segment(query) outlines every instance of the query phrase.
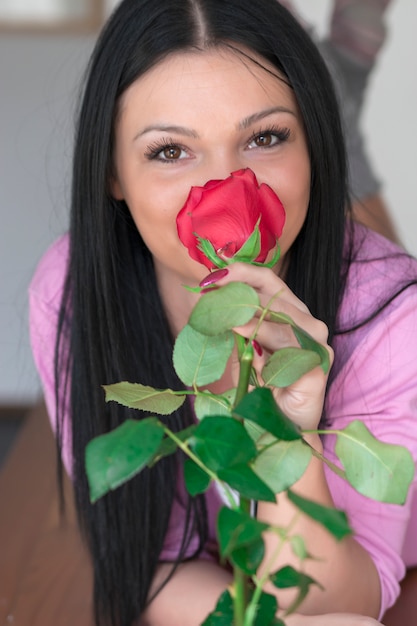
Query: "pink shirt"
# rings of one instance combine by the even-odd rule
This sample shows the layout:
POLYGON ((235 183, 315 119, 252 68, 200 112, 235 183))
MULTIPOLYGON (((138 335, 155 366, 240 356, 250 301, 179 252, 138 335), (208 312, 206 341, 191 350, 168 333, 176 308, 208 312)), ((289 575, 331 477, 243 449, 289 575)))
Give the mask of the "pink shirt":
MULTIPOLYGON (((334 428, 341 429, 353 419, 361 419, 380 440, 407 446, 417 463, 417 286, 412 286, 399 295, 378 317, 358 332, 339 335, 335 338, 336 376, 326 397, 326 418, 334 428)), ((346 511, 357 540, 371 555, 379 572, 382 593, 381 615, 394 603, 399 593, 399 582, 404 575, 406 566, 417 565, 417 502, 415 481, 405 506, 380 504, 362 496, 326 467, 326 477, 336 506, 346 511)), ((68 236, 63 236, 49 249, 40 262, 30 287, 30 326, 33 355, 41 380, 48 410, 53 426, 55 414, 53 367, 55 334, 68 254, 68 236)), ((391 287, 408 275, 417 276, 417 262, 400 256, 383 260, 387 255, 399 252, 398 248, 374 233, 367 233, 366 242, 350 269, 346 294, 339 315, 339 323, 343 327, 363 318, 379 301, 383 302, 391 287)), ((183 509, 178 502, 173 507, 169 529, 161 559, 171 560, 176 557, 182 537, 183 509)), ((214 487, 207 493, 210 539, 204 558, 216 558, 215 519, 222 502, 214 487)), ((69 419, 65 421, 63 459, 68 470, 71 460, 71 440, 69 419)), ((334 461, 334 437, 329 435, 324 438, 325 455, 334 461)), ((368 232, 357 226, 356 235, 357 241, 368 232)), ((191 554, 196 543, 189 548, 191 554)))

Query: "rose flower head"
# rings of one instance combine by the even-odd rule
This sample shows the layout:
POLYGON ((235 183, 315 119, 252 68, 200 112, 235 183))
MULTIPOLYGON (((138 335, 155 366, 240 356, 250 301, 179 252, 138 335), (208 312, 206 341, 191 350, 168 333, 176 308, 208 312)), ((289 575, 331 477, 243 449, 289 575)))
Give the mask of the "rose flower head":
POLYGON ((239 261, 263 265, 270 250, 277 249, 274 258, 268 265, 272 266, 279 258, 278 240, 281 235, 285 220, 285 210, 279 198, 267 184, 259 184, 253 171, 248 168, 235 171, 225 180, 210 180, 203 186, 193 186, 184 205, 177 216, 177 229, 180 240, 188 250, 190 257, 209 268, 224 267, 229 263, 239 261))

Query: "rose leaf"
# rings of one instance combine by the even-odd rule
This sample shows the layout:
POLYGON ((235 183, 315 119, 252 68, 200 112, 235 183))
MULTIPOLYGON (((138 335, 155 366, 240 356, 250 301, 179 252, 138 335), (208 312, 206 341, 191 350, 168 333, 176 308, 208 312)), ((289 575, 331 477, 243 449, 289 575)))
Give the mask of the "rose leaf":
POLYGON ((346 478, 355 489, 362 494, 375 500, 397 504, 403 504, 406 499, 409 487, 413 479, 415 470, 413 458, 407 448, 402 446, 384 443, 376 439, 361 421, 355 420, 348 425, 345 429, 337 432, 337 441, 335 449, 337 455, 345 468, 346 478))
POLYGON ((225 590, 220 597, 214 610, 204 621, 201 626, 229 626, 233 624, 234 618, 233 605, 233 601, 229 591, 225 590))
POLYGON ((268 360, 262 371, 262 377, 266 385, 270 385, 281 388, 287 387, 291 385, 304 375, 322 363, 320 357, 316 352, 292 347, 287 347, 276 351, 268 360))
POLYGON ((233 411, 234 417, 247 420, 254 422, 272 434, 279 439, 290 441, 300 439, 302 436, 299 427, 286 416, 280 409, 276 403, 270 388, 262 387, 254 390, 247 394, 233 411))
POLYGON ((175 344, 173 354, 173 362, 176 373, 182 382, 188 386, 204 386, 220 379, 225 370, 227 362, 232 352, 234 345, 233 333, 229 331, 220 335, 210 336, 201 334, 187 324, 178 335, 175 344))
POLYGON ((230 560, 233 564, 240 568, 243 572, 249 576, 255 575, 265 555, 265 547, 263 539, 261 538, 248 545, 238 548, 231 553, 230 560))
POLYGON ((270 580, 277 588, 284 589, 298 587, 298 592, 297 596, 290 606, 286 609, 286 614, 289 614, 295 611, 307 595, 311 585, 316 584, 322 589, 323 589, 322 585, 305 573, 297 571, 291 565, 286 565, 276 572, 270 575, 270 580))
POLYGON ((206 417, 198 424, 190 442, 190 446, 204 464, 214 472, 236 464, 247 463, 255 457, 257 452, 255 444, 247 433, 243 425, 235 419, 221 416, 206 417))
POLYGON ((186 489, 192 497, 205 492, 209 487, 211 480, 210 476, 191 459, 186 459, 184 463, 184 478, 186 489))
POLYGON ((248 623, 253 623, 248 620, 252 618, 252 611, 256 611, 256 615, 254 615, 253 620, 254 626, 285 626, 284 622, 279 618, 276 615, 278 608, 278 603, 276 597, 273 595, 262 591, 260 595, 258 604, 252 608, 252 605, 249 606, 247 611, 248 623))
POLYGON ((132 420, 127 420, 120 426, 110 432, 92 439, 86 447, 86 469, 89 485, 91 503, 95 502, 109 491, 117 488, 142 470, 153 458, 158 451, 164 435, 164 427, 157 419, 152 417, 140 421, 132 420))
POLYGON ((206 293, 199 299, 192 312, 189 321, 189 325, 195 330, 203 334, 211 336, 221 334, 238 326, 244 325, 252 319, 259 304, 259 299, 257 293, 252 287, 240 282, 233 282, 217 289, 206 293))
MULTIPOLYGON (((309 464, 312 454, 311 448, 301 440, 293 441, 284 441, 280 440, 267 446, 259 453, 253 465, 254 471, 272 490, 276 494, 285 490, 294 484, 303 475, 309 464)), ((274 440, 270 435, 269 438, 274 440)))
POLYGON ((220 554, 226 558, 234 551, 239 548, 250 545, 262 538, 262 533, 269 528, 268 524, 259 521, 248 513, 242 510, 234 510, 224 506, 220 509, 217 520, 217 534, 219 541, 220 554))
POLYGON ((231 417, 231 409, 236 393, 236 389, 234 388, 225 392, 221 395, 213 394, 207 391, 198 394, 195 399, 194 407, 194 411, 198 420, 202 420, 204 417, 217 415, 218 416, 223 416, 231 417))
POLYGON ((140 384, 123 381, 121 382, 103 386, 106 402, 115 401, 126 407, 159 414, 164 415, 171 414, 181 406, 185 400, 186 396, 177 393, 169 389, 161 390, 140 384))
POLYGON ((257 500, 269 502, 275 502, 275 494, 268 486, 248 465, 242 464, 238 464, 218 471, 217 475, 219 479, 227 483, 233 489, 237 491, 244 497, 251 500, 257 500))
POLYGON ((288 489, 287 496, 290 501, 305 514, 321 524, 338 540, 339 540, 352 533, 348 523, 347 517, 344 511, 331 507, 327 507, 316 502, 305 498, 288 489))

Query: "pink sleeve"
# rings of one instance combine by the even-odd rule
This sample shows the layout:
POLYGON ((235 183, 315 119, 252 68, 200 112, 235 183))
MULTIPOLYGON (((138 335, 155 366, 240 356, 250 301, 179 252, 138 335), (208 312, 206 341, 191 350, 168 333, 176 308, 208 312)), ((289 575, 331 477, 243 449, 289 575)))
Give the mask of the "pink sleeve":
MULTIPOLYGON (((369 324, 369 331, 356 348, 330 388, 327 401, 327 415, 332 428, 341 429, 354 419, 362 420, 376 437, 386 442, 407 446, 417 463, 417 288, 413 286, 400 295, 375 321, 369 324)), ((379 573, 381 584, 381 616, 395 601, 399 594, 399 581, 403 578, 405 571, 403 552, 406 533, 413 525, 415 562, 407 564, 417 564, 417 520, 411 516, 416 485, 415 478, 406 506, 380 504, 360 495, 344 481, 326 468, 327 479, 336 506, 346 511, 357 540, 371 555, 379 573)), ((334 461, 334 436, 326 436, 325 441, 325 455, 334 461)))
MULTIPOLYGON (((39 375, 46 405, 53 430, 56 431, 56 414, 54 364, 55 345, 58 317, 64 285, 68 255, 69 240, 67 236, 63 236, 50 247, 41 260, 32 279, 29 289, 29 325, 31 344, 34 361, 39 375)), ((70 470, 72 461, 71 450, 71 433, 68 410, 64 414, 62 458, 67 472, 71 474, 70 470)))

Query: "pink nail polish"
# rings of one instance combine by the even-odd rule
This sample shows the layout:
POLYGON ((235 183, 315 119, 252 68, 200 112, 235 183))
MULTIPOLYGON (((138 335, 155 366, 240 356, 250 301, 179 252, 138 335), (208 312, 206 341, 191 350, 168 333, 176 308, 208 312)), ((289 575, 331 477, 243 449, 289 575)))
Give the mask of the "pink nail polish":
POLYGON ((204 295, 204 294, 215 291, 220 288, 217 286, 208 286, 207 288, 203 288, 200 293, 204 295))
POLYGON ((217 270, 216 270, 211 273, 200 282, 199 285, 201 287, 205 287, 211 285, 221 279, 225 277, 229 272, 229 270, 225 268, 217 270))
POLYGON ((261 357, 263 354, 263 350, 260 344, 256 340, 252 340, 252 345, 257 354, 261 357))

